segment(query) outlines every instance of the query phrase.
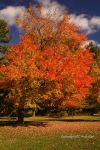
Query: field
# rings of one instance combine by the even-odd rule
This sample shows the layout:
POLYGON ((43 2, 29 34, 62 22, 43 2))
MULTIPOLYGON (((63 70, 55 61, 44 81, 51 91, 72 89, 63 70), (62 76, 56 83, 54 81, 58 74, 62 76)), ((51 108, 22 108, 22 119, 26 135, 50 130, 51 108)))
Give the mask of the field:
POLYGON ((85 116, 81 117, 76 117, 58 118, 38 117, 25 118, 25 124, 23 125, 18 125, 8 118, 2 118, 1 122, 0 123, 0 150, 100 150, 100 117, 92 117, 85 116), (8 123, 8 120, 12 121, 10 122, 12 123, 8 123))

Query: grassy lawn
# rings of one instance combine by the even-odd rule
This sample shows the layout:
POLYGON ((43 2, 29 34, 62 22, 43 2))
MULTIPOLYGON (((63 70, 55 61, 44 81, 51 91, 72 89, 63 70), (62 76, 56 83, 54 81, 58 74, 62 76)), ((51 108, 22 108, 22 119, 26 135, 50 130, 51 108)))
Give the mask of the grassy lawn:
MULTIPOLYGON (((56 118, 40 117, 35 117, 25 118, 25 124, 21 126, 17 125, 11 125, 7 124, 5 125, 1 124, 0 129, 0 150, 86 150, 100 150, 100 122, 97 120, 100 120, 100 117, 79 116, 73 116, 75 117, 56 118)), ((3 120, 7 121, 6 118, 0 118, 3 122, 3 120)))
POLYGON ((27 118, 29 117, 25 118, 25 121, 91 121, 89 122, 96 121, 100 121, 100 116, 74 116, 62 117, 58 118, 60 117, 56 118, 48 117, 49 116, 45 117, 47 116, 40 117, 42 116, 38 117, 37 116, 35 117, 31 117, 27 118))
MULTIPOLYGON (((27 121, 91 121, 89 122, 96 121, 100 121, 100 116, 75 116, 61 117, 56 117, 58 118, 54 117, 42 116, 37 116, 35 117, 25 117, 24 120, 27 121)), ((17 118, 15 117, 0 117, 0 121, 11 121, 15 120, 16 122, 17 118)))
POLYGON ((16 135, 9 133, 1 132, 0 137, 0 149, 3 150, 76 150, 74 149, 79 150, 100 150, 100 137, 99 133, 94 133, 90 134, 89 132, 87 133, 69 133, 69 134, 66 132, 62 134, 46 135, 42 135, 34 136, 34 132, 32 136, 32 134, 24 135, 21 133, 17 135, 16 133, 16 135))

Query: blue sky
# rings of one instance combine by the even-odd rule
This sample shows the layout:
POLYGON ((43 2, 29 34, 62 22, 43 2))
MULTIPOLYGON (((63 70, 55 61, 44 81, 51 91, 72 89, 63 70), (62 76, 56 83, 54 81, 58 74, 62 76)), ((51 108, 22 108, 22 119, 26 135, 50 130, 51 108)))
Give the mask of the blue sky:
POLYGON ((10 43, 17 43, 18 41, 18 29, 16 28, 15 19, 18 15, 19 17, 28 5, 30 1, 34 4, 38 1, 42 1, 45 11, 47 7, 48 6, 52 11, 52 8, 57 8, 57 13, 59 14, 64 12, 62 11, 66 8, 68 11, 71 18, 71 22, 72 22, 79 26, 81 30, 82 31, 86 33, 89 39, 89 40, 93 40, 100 44, 100 0, 55 0, 57 1, 49 0, 12 0, 0 0, 0 18, 2 18, 6 20, 8 22, 10 30, 10 35, 11 39, 12 39, 10 43))

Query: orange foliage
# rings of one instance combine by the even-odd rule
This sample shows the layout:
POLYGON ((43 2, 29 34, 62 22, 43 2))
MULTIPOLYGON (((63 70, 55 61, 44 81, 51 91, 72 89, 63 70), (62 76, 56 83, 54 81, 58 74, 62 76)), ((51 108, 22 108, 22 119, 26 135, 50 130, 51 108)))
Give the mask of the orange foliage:
POLYGON ((38 77, 38 70, 36 66, 35 65, 35 57, 39 56, 38 55, 37 47, 35 46, 29 37, 30 36, 24 36, 18 44, 10 47, 7 52, 6 57, 8 61, 9 62, 5 64, 0 67, 0 72, 1 72, 5 75, 6 79, 15 80, 19 79, 23 77, 27 77, 31 78, 37 75, 38 77))
MULTIPOLYGON (((72 24, 69 23, 69 19, 68 14, 64 16, 63 20, 56 22, 52 20, 52 22, 49 20, 40 16, 35 15, 34 10, 32 14, 32 10, 30 7, 26 13, 26 18, 24 19, 18 19, 16 23, 21 24, 25 32, 25 34, 17 45, 11 46, 8 51, 6 55, 7 59, 8 59, 8 63, 0 67, 0 72, 2 72, 8 80, 15 80, 23 78, 21 77, 33 78, 37 77, 46 79, 51 81, 55 81, 56 83, 55 89, 61 92, 54 92, 53 90, 56 99, 62 99, 61 101, 62 105, 75 106, 79 104, 84 98, 88 93, 88 89, 94 81, 94 77, 93 79, 89 74, 90 67, 93 62, 93 55, 88 49, 82 48, 83 43, 87 40, 87 37, 82 33, 81 35, 78 31, 77 33, 78 28, 72 24), (68 94, 64 94, 64 92, 66 93, 68 94)), ((48 99, 48 95, 43 95, 46 100, 48 99)))
POLYGON ((71 51, 77 49, 79 49, 87 40, 87 38, 84 33, 79 33, 78 31, 78 27, 77 27, 73 24, 70 23, 70 19, 68 15, 69 14, 64 14, 63 18, 62 19, 54 20, 53 21, 52 16, 48 18, 41 16, 41 12, 42 6, 35 9, 32 8, 32 6, 28 8, 24 15, 24 18, 17 18, 17 20, 16 21, 19 26, 21 25, 22 29, 23 29, 24 33, 30 35, 30 36, 35 44, 40 48, 38 49, 44 49, 50 47, 59 47, 60 49, 65 51, 65 48, 69 49, 69 47, 71 51))

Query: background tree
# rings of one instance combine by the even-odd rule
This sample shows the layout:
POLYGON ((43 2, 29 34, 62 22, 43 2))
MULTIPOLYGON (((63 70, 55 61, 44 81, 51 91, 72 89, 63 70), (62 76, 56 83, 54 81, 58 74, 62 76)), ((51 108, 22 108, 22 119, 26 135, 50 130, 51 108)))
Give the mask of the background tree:
MULTIPOLYGON (((6 22, 4 20, 0 19, 0 63, 1 65, 6 62, 5 54, 7 50, 8 46, 9 38, 9 31, 8 26, 6 22)), ((7 110, 7 106, 5 102, 3 101, 5 96, 6 90, 3 89, 3 91, 1 88, 0 93, 0 112, 6 111, 7 110)), ((0 77, 2 80, 2 76, 0 73, 0 77)))
POLYGON ((90 49, 90 51, 95 53, 94 57, 95 61, 96 62, 92 65, 91 69, 91 73, 93 77, 94 76, 96 80, 96 82, 94 83, 90 89, 90 93, 86 99, 86 108, 89 109, 90 109, 90 111, 92 114, 96 112, 100 111, 100 47, 99 47, 95 44, 94 43, 90 43, 88 46, 90 49))
POLYGON ((6 22, 5 21, 0 19, 0 53, 5 53, 5 52, 7 49, 7 45, 4 45, 9 42, 9 33, 8 35, 9 31, 8 26, 6 22))

